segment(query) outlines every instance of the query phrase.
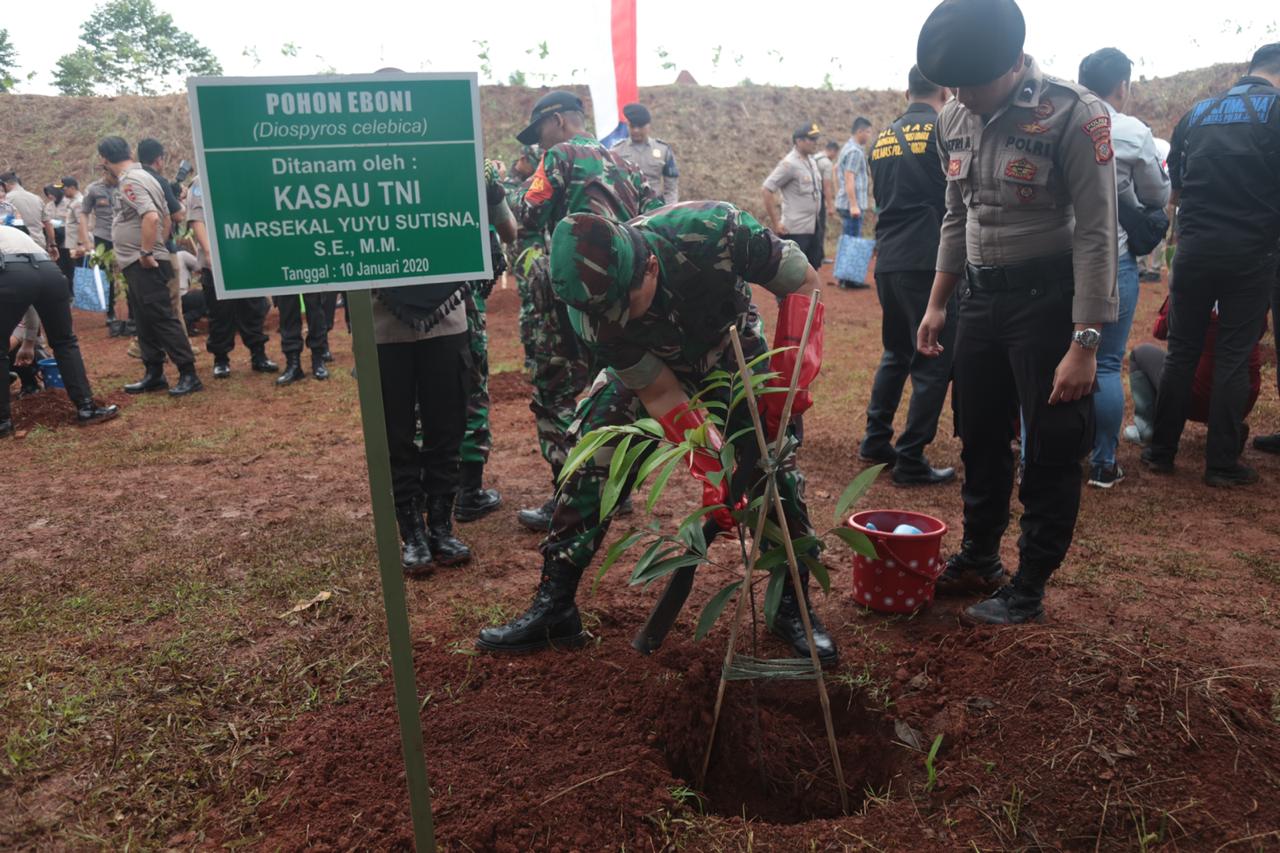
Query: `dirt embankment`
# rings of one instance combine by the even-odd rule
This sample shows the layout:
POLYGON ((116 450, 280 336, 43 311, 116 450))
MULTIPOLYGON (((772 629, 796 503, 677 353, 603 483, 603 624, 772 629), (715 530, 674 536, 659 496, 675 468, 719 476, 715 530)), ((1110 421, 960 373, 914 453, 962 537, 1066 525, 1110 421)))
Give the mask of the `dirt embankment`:
MULTIPOLYGON (((901 91, 871 90, 836 91, 758 86, 724 88, 673 85, 641 89, 641 100, 652 108, 655 134, 674 145, 681 168, 681 197, 723 199, 758 212, 760 182, 789 147, 791 131, 803 122, 816 121, 830 138, 843 143, 853 118, 865 114, 877 127, 891 121, 902 110, 903 98, 901 91)), ((0 168, 15 168, 31 189, 65 175, 87 176, 97 173, 96 139, 117 133, 134 142, 148 135, 161 139, 170 150, 170 169, 193 152, 186 96, 87 98, 0 94, 0 133, 8 159, 0 168)), ((1242 71, 1238 65, 1219 65, 1136 83, 1130 112, 1148 122, 1159 136, 1168 138, 1174 124, 1195 100, 1228 86, 1242 71)), ((530 106, 543 91, 524 87, 482 86, 483 131, 488 155, 511 159, 519 148, 513 136, 525 125, 530 106)), ((569 87, 587 99, 586 87, 569 87)))

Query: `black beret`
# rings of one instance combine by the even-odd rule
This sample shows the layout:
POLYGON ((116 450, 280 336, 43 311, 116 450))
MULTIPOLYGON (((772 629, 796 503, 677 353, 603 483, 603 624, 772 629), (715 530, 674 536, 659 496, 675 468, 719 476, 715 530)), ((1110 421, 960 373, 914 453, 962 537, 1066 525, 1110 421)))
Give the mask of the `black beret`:
POLYGON ((926 78, 938 85, 954 88, 984 85, 1000 77, 1011 69, 1023 49, 1025 37, 1025 19, 1015 0, 944 0, 929 16, 920 32, 917 49, 917 65, 926 78))
POLYGON ((538 127, 543 119, 558 112, 570 111, 585 112, 581 99, 572 93, 563 91, 554 91, 540 98, 531 111, 530 124, 517 136, 517 140, 524 145, 533 145, 539 142, 538 127))
POLYGON ((632 103, 623 107, 622 112, 628 124, 636 126, 643 127, 651 123, 651 115, 648 109, 640 103, 632 103))

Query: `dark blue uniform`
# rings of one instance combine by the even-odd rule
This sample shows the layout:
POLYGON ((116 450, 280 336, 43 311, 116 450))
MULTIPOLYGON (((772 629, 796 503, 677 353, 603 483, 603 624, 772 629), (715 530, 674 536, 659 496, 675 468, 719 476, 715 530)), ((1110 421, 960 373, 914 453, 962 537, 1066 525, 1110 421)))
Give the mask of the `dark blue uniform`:
POLYGON ((1219 321, 1205 466, 1210 473, 1235 471, 1245 437, 1243 421, 1249 393, 1248 358, 1261 333, 1280 254, 1280 92, 1262 77, 1246 77, 1224 95, 1200 101, 1182 118, 1175 130, 1168 162, 1173 189, 1180 194, 1177 234, 1178 244, 1171 278, 1169 350, 1158 396, 1153 440, 1146 456, 1151 463, 1170 464, 1175 456, 1190 404, 1192 378, 1201 355, 1212 310, 1217 304, 1219 321))

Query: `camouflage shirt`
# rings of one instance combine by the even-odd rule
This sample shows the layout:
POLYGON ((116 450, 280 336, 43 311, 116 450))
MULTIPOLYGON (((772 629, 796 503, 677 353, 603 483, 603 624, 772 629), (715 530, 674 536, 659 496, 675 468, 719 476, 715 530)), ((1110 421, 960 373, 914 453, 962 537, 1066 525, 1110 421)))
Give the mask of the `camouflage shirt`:
MULTIPOLYGON (((809 266, 795 242, 779 238, 749 214, 726 202, 698 201, 674 205, 627 222, 659 260, 658 286, 652 304, 642 317, 628 318, 624 312, 602 310, 583 285, 575 298, 572 283, 566 285, 553 248, 551 273, 558 293, 570 306, 570 317, 581 338, 593 348, 601 365, 612 368, 627 387, 637 389, 652 384, 665 364, 689 389, 695 386, 716 366, 729 342, 728 330, 736 325, 748 352, 764 334, 748 282, 759 284, 779 297, 801 289, 809 266)), ((578 263, 599 261, 590 256, 594 248, 580 246, 575 256, 578 263)), ((633 263, 643 265, 645 259, 637 254, 633 263)), ((628 298, 614 290, 611 299, 628 298)))
POLYGON ((581 134, 546 151, 527 189, 522 195, 518 213, 519 222, 531 231, 548 232, 565 216, 575 213, 592 213, 622 222, 663 205, 663 199, 654 192, 638 169, 594 140, 581 134))
MULTIPOLYGON (((517 217, 518 235, 516 245, 516 257, 518 258, 529 248, 544 248, 546 237, 545 232, 541 229, 530 229, 523 224, 523 220, 517 217)), ((509 173, 503 182, 508 204, 512 211, 519 211, 521 202, 532 182, 532 177, 522 180, 509 173)))

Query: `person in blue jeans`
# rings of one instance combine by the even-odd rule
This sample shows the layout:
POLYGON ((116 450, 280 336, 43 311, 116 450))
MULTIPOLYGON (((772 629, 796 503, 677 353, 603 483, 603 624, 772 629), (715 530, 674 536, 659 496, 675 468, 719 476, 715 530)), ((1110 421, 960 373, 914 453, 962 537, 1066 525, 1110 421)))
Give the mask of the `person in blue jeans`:
MULTIPOLYGON (((842 235, 848 237, 860 237, 862 232, 862 215, 869 205, 869 169, 865 149, 871 138, 873 128, 869 119, 859 116, 853 122, 850 137, 841 150, 836 162, 834 183, 836 187, 835 208, 842 221, 842 235)), ((868 283, 840 280, 839 287, 850 289, 864 289, 869 287, 868 283)))
MULTIPOLYGON (((1138 119, 1122 112, 1129 98, 1132 63, 1126 55, 1114 48, 1105 48, 1089 55, 1081 63, 1078 82, 1091 90, 1105 102, 1111 121, 1111 137, 1117 174, 1116 182, 1119 205, 1131 208, 1164 208, 1170 200, 1170 180, 1150 129, 1138 119)), ((1124 479, 1124 472, 1117 462, 1116 453, 1123 421, 1125 402, 1122 368, 1139 292, 1139 270, 1125 231, 1120 227, 1117 271, 1119 310, 1116 322, 1104 326, 1096 356, 1095 433, 1088 484, 1098 488, 1109 489, 1124 479)))

